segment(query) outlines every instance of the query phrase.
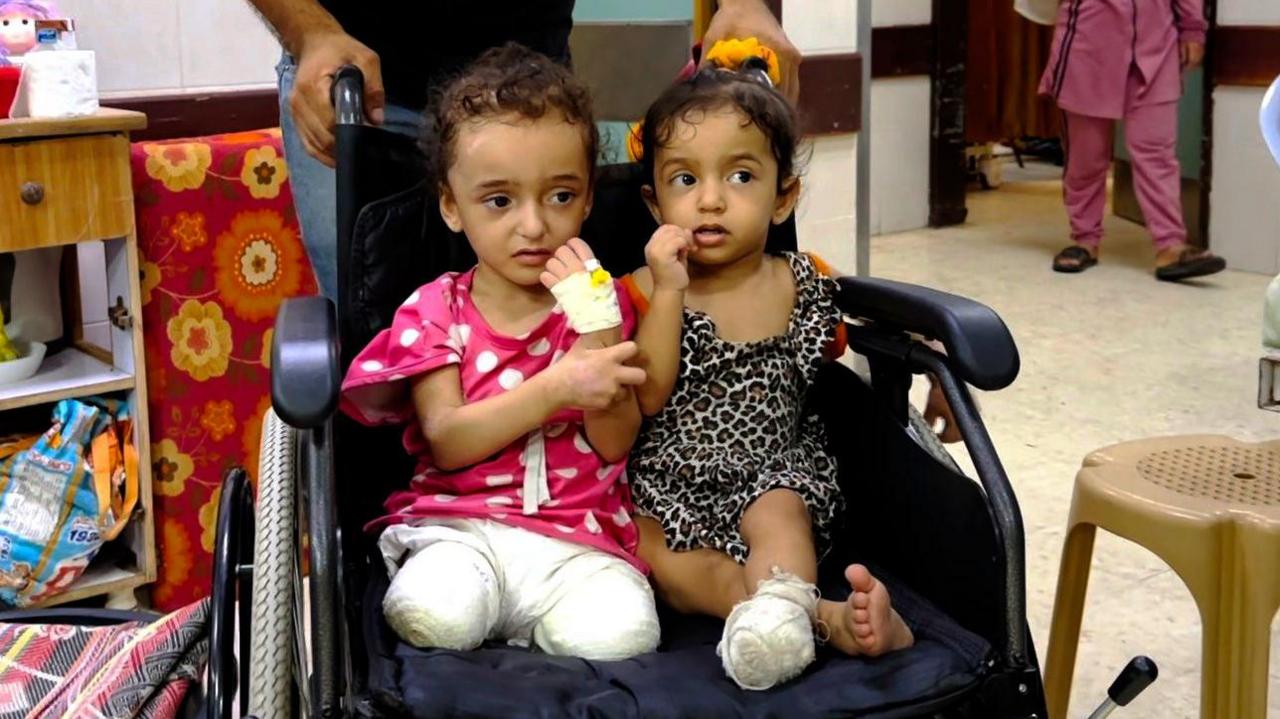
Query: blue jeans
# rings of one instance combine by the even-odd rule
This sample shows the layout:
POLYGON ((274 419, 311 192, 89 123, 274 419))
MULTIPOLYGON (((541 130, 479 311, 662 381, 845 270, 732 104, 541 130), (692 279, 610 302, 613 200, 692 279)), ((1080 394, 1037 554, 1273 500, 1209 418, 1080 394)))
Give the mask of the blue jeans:
MULTIPOLYGON (((289 98, 295 82, 296 63, 290 55, 284 53, 277 67, 281 127, 294 203, 304 245, 322 293, 337 302, 336 190, 334 171, 308 154, 297 131, 289 105, 289 98)), ((382 127, 393 132, 416 137, 422 128, 421 112, 389 103, 385 109, 385 120, 382 127)))

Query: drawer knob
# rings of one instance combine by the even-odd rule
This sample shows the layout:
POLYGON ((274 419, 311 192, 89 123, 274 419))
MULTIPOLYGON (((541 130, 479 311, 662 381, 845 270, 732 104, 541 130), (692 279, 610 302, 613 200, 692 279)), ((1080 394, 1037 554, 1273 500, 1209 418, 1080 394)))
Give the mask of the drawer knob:
POLYGON ((34 182, 25 182, 21 187, 20 191, 23 202, 29 205, 37 205, 44 199, 44 189, 42 184, 34 182))

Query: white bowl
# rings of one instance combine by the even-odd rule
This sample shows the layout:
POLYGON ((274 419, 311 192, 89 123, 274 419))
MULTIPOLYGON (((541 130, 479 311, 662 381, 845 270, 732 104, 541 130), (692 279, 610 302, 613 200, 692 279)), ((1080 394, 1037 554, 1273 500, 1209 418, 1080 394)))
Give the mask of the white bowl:
POLYGON ((38 370, 44 358, 46 351, 46 345, 39 342, 34 342, 27 343, 16 339, 13 344, 20 354, 17 359, 5 362, 0 362, 0 386, 25 380, 34 375, 38 370))

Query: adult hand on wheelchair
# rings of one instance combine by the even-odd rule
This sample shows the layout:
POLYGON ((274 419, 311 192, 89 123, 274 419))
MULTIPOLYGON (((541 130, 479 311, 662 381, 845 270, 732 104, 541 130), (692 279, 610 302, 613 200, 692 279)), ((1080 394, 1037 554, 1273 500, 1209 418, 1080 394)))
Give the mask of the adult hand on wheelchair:
POLYGON ((330 93, 333 80, 338 70, 345 65, 354 65, 361 70, 364 80, 364 108, 369 120, 375 124, 380 124, 384 118, 385 97, 378 55, 348 34, 339 30, 326 30, 312 33, 299 44, 298 63, 295 84, 289 100, 292 113, 299 135, 308 153, 327 166, 334 167, 335 116, 330 93))
POLYGON ((647 375, 643 369, 626 365, 638 355, 637 343, 629 341, 593 350, 588 337, 583 337, 557 362, 542 373, 549 378, 559 406, 585 410, 606 410, 629 395, 630 388, 644 383, 647 375))
POLYGON ((645 248, 646 263, 652 275, 654 290, 683 291, 689 286, 688 261, 689 254, 697 248, 691 230, 668 224, 659 227, 651 237, 645 248))
POLYGON ((792 104, 796 105, 799 95, 799 83, 798 68, 802 60, 800 52, 789 40, 782 28, 762 0, 719 0, 719 8, 710 23, 702 41, 703 53, 713 47, 717 41, 727 39, 756 37, 760 43, 772 49, 778 57, 782 79, 780 90, 792 104))

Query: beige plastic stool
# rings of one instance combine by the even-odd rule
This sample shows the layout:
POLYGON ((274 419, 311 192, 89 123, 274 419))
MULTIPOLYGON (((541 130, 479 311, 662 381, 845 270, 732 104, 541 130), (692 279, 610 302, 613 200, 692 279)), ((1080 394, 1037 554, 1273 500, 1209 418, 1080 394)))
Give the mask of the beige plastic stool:
POLYGON ((1189 436, 1122 443, 1090 454, 1077 475, 1059 577, 1045 672, 1050 719, 1066 719, 1096 527, 1140 544, 1159 556, 1183 579, 1199 607, 1202 623, 1201 719, 1262 719, 1266 714, 1270 624, 1280 604, 1280 441, 1250 444, 1219 436, 1189 436))

